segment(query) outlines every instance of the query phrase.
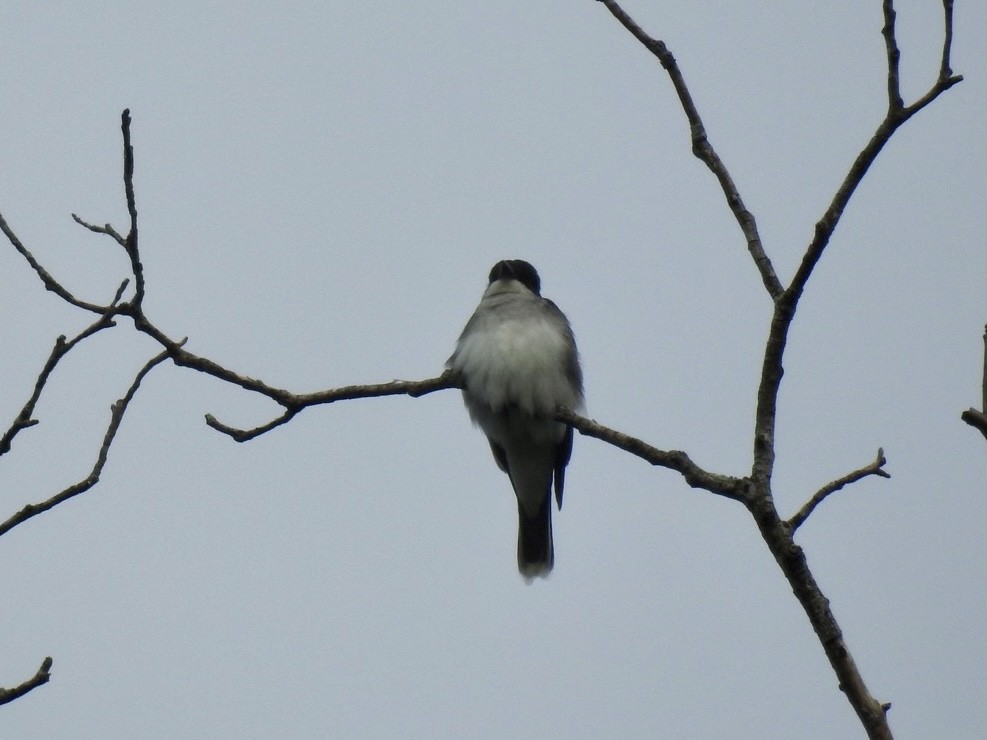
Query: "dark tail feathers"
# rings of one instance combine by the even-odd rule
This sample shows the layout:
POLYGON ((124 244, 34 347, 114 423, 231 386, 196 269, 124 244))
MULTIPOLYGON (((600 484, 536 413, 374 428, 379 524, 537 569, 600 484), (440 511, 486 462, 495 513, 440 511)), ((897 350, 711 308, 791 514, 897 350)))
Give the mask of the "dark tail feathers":
POLYGON ((518 505, 519 521, 517 554, 519 571, 529 583, 534 577, 547 577, 554 565, 554 554, 551 518, 551 495, 546 495, 538 512, 534 517, 530 517, 523 509, 519 500, 518 505))

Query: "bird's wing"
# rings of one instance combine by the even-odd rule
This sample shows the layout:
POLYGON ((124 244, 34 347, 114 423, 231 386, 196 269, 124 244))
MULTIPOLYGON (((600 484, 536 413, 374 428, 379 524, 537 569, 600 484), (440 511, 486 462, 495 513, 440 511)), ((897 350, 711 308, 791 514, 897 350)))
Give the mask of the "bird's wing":
POLYGON ((574 436, 572 427, 567 425, 565 436, 559 446, 557 451, 557 455, 554 468, 554 478, 555 496, 559 510, 561 509, 563 494, 565 469, 571 457, 574 436))
POLYGON ((501 470, 509 475, 508 462, 506 452, 502 446, 501 446, 488 436, 488 441, 496 463, 501 470))

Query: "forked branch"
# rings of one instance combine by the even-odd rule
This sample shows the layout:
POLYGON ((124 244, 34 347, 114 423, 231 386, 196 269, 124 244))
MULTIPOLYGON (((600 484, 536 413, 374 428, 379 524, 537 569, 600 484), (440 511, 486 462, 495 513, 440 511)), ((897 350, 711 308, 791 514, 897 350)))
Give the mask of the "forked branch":
POLYGON ((156 366, 168 358, 168 352, 162 352, 147 362, 138 373, 124 396, 111 405, 110 420, 97 455, 96 463, 86 477, 47 499, 35 504, 28 504, 15 514, 0 524, 0 536, 28 520, 92 488, 98 481, 107 460, 110 449, 129 404, 146 375, 156 366))
POLYGON ((880 703, 870 694, 842 639, 842 633, 791 534, 822 500, 849 483, 867 475, 884 475, 882 453, 873 464, 822 488, 790 522, 781 521, 773 500, 771 481, 775 459, 775 435, 778 395, 784 371, 783 360, 789 331, 802 294, 849 201, 879 153, 902 124, 963 78, 953 74, 949 63, 952 34, 952 0, 943 0, 945 33, 940 68, 936 83, 921 97, 907 107, 901 97, 899 73, 900 51, 896 40, 894 0, 883 0, 884 26, 882 30, 886 48, 888 111, 866 146, 856 158, 821 219, 816 224, 814 234, 788 287, 781 286, 759 237, 753 215, 748 212, 724 164, 713 149, 677 63, 665 43, 650 36, 613 0, 599 0, 640 43, 651 52, 667 72, 689 122, 694 152, 716 176, 747 241, 748 248, 774 305, 758 388, 753 441, 753 459, 748 496, 744 500, 755 519, 763 536, 803 607, 850 702, 871 739, 892 737, 886 716, 889 705, 880 703))

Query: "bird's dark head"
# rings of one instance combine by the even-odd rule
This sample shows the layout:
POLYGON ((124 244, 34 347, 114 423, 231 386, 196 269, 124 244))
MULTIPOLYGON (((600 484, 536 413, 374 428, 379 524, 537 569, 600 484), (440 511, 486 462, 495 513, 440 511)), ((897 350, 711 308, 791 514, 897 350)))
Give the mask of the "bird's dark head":
POLYGON ((513 279, 523 284, 536 295, 540 295, 540 278, 535 268, 527 261, 514 259, 516 260, 503 260, 495 264, 489 273, 489 283, 504 279, 513 279))

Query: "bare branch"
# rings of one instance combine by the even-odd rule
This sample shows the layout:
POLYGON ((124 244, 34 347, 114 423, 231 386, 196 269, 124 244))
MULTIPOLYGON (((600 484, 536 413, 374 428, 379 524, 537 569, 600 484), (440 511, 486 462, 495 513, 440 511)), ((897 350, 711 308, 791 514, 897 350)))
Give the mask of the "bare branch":
POLYGON ((107 306, 101 306, 78 299, 57 281, 43 268, 10 228, 0 212, 0 229, 14 247, 25 259, 41 280, 46 290, 51 291, 70 304, 88 311, 101 314, 107 310, 107 306))
MULTIPOLYGON (((754 515, 763 536, 789 580, 818 635, 843 688, 870 737, 891 737, 885 714, 888 708, 871 697, 844 644, 837 624, 808 569, 800 549, 791 539, 791 527, 778 516, 771 493, 771 478, 775 456, 775 429, 778 394, 784 371, 783 360, 788 334, 803 290, 832 235, 851 196, 886 143, 904 122, 963 78, 952 75, 948 64, 952 34, 952 0, 944 0, 945 36, 939 77, 931 89, 909 107, 905 107, 900 94, 899 66, 900 54, 895 35, 895 13, 892 0, 883 0, 885 22, 883 30, 887 55, 889 109, 868 144, 860 152, 819 223, 789 287, 782 289, 762 248, 752 219, 746 220, 747 213, 725 168, 709 144, 704 128, 674 59, 665 44, 648 36, 613 0, 600 0, 634 37, 659 59, 671 78, 692 131, 693 151, 717 175, 730 207, 748 239, 748 245, 764 283, 775 304, 763 360, 754 431, 754 455, 748 496, 744 499, 754 515)), ((819 492, 802 518, 793 520, 797 527, 820 501, 847 482, 837 482, 819 492)), ((635 453, 640 441, 621 447, 635 453)), ((866 474, 882 474, 872 470, 866 474)))
POLYGON ((981 389, 982 393, 982 410, 971 408, 961 414, 961 419, 968 424, 980 430, 987 439, 987 326, 985 326, 985 331, 983 336, 984 348, 984 355, 982 375, 982 385, 981 389))
POLYGON ((121 246, 125 249, 127 248, 126 240, 108 223, 102 226, 95 225, 87 222, 80 218, 77 214, 73 213, 71 216, 75 222, 93 232, 110 236, 121 246))
POLYGON ((604 426, 594 421, 581 416, 561 406, 557 411, 555 418, 575 428, 583 435, 599 439, 640 458, 653 465, 667 468, 679 472, 690 487, 702 489, 738 501, 746 501, 749 495, 748 480, 709 472, 694 463, 686 453, 678 450, 667 451, 656 448, 639 439, 604 426))
POLYGON ((297 407, 288 407, 282 415, 265 424, 246 430, 227 425, 219 421, 211 414, 205 414, 206 424, 212 428, 229 436, 237 442, 243 442, 248 441, 290 421, 301 409, 297 407))
POLYGON ((831 610, 829 601, 819 587, 809 567, 803 550, 794 540, 787 523, 780 519, 770 496, 751 496, 749 508, 765 542, 772 553, 804 610, 839 682, 839 686, 856 712, 868 737, 874 740, 891 740, 892 735, 886 716, 891 703, 881 703, 872 696, 854 660, 837 621, 831 610))
POLYGON ((893 6, 893 0, 883 0, 884 25, 881 31, 885 41, 888 71, 887 83, 889 114, 899 112, 903 107, 903 101, 900 94, 900 84, 899 71, 900 51, 897 44, 895 29, 896 13, 893 6))
POLYGON ((51 657, 46 657, 36 673, 32 678, 17 686, 10 689, 0 688, 0 705, 8 703, 28 693, 34 689, 46 683, 50 680, 50 672, 53 662, 51 657))
POLYGON ((128 406, 144 378, 153 368, 169 357, 168 351, 164 351, 147 362, 138 373, 125 395, 111 405, 111 417, 94 465, 90 473, 83 479, 71 485, 52 497, 39 503, 27 505, 0 525, 0 536, 28 520, 92 488, 98 481, 107 459, 110 447, 115 437, 128 406))
POLYGON ((898 128, 941 94, 963 80, 962 76, 952 75, 948 64, 952 34, 952 0, 944 0, 945 27, 943 57, 939 76, 928 92, 911 105, 904 106, 899 93, 898 64, 900 54, 895 36, 895 13, 892 0, 884 0, 885 25, 882 31, 887 51, 889 108, 884 120, 880 123, 871 139, 852 164, 844 180, 822 218, 816 225, 814 237, 808 248, 784 298, 794 306, 837 225, 848 202, 873 162, 898 128))
POLYGON ((32 394, 12 424, 0 439, 0 457, 9 451, 14 437, 22 430, 38 424, 38 420, 32 418, 34 409, 51 374, 61 359, 82 341, 102 330, 114 326, 113 316, 122 293, 128 283, 125 279, 118 289, 110 305, 100 318, 71 340, 67 341, 64 335, 58 337, 52 350, 36 381, 32 394))
POLYGON ((943 0, 944 12, 944 38, 939 76, 940 80, 953 78, 950 60, 953 35, 953 0, 943 0))
POLYGON ((961 413, 961 420, 979 430, 987 439, 987 414, 973 408, 971 408, 961 413))
MULTIPOLYGON (((888 55, 888 90, 892 100, 887 113, 870 140, 856 158, 825 213, 815 226, 813 237, 788 288, 777 298, 764 357, 755 426, 755 454, 753 478, 758 481, 769 482, 774 459, 774 428, 777 398, 783 372, 782 360, 788 332, 800 298, 811 274, 822 255, 849 201, 874 161, 898 128, 938 96, 960 81, 963 77, 951 75, 947 64, 943 65, 939 77, 928 93, 910 106, 904 107, 894 102, 898 84, 898 55, 894 29, 894 8, 891 0, 884 0, 885 24, 883 31, 888 55)), ((946 43, 952 38, 952 23, 951 3, 946 0, 946 43)), ((949 51, 946 45, 942 58, 948 61, 949 51)))
POLYGON ((719 182, 728 204, 738 223, 747 241, 749 251, 761 276, 764 285, 771 297, 776 298, 782 293, 783 288, 763 247, 754 216, 746 207, 730 174, 709 140, 704 125, 676 61, 664 42, 651 37, 625 12, 615 0, 600 0, 623 26, 657 58, 670 77, 690 126, 693 153, 711 170, 719 182))
POLYGON ((211 414, 206 415, 206 424, 240 442, 248 441, 288 422, 303 409, 312 406, 327 404, 343 400, 348 400, 396 395, 407 395, 415 398, 440 390, 461 387, 452 370, 447 370, 437 377, 419 381, 401 381, 397 380, 382 384, 360 385, 353 385, 306 394, 292 394, 285 392, 284 396, 277 400, 285 406, 285 412, 280 416, 265 424, 249 430, 244 430, 229 426, 219 421, 211 414))
POLYGON ((816 492, 796 514, 789 519, 787 523, 792 533, 804 523, 818 505, 830 495, 850 484, 869 476, 877 476, 885 478, 892 477, 882 468, 887 462, 882 448, 878 449, 877 455, 873 462, 842 477, 829 483, 816 492))
POLYGON ((124 146, 124 182, 128 212, 130 217, 130 228, 125 241, 125 246, 127 253, 130 258, 132 271, 135 279, 135 292, 134 301, 135 305, 140 306, 143 300, 145 287, 143 271, 143 267, 140 261, 138 245, 138 231, 136 201, 133 182, 134 166, 134 156, 130 133, 131 119, 129 109, 124 109, 121 118, 121 124, 124 146))

